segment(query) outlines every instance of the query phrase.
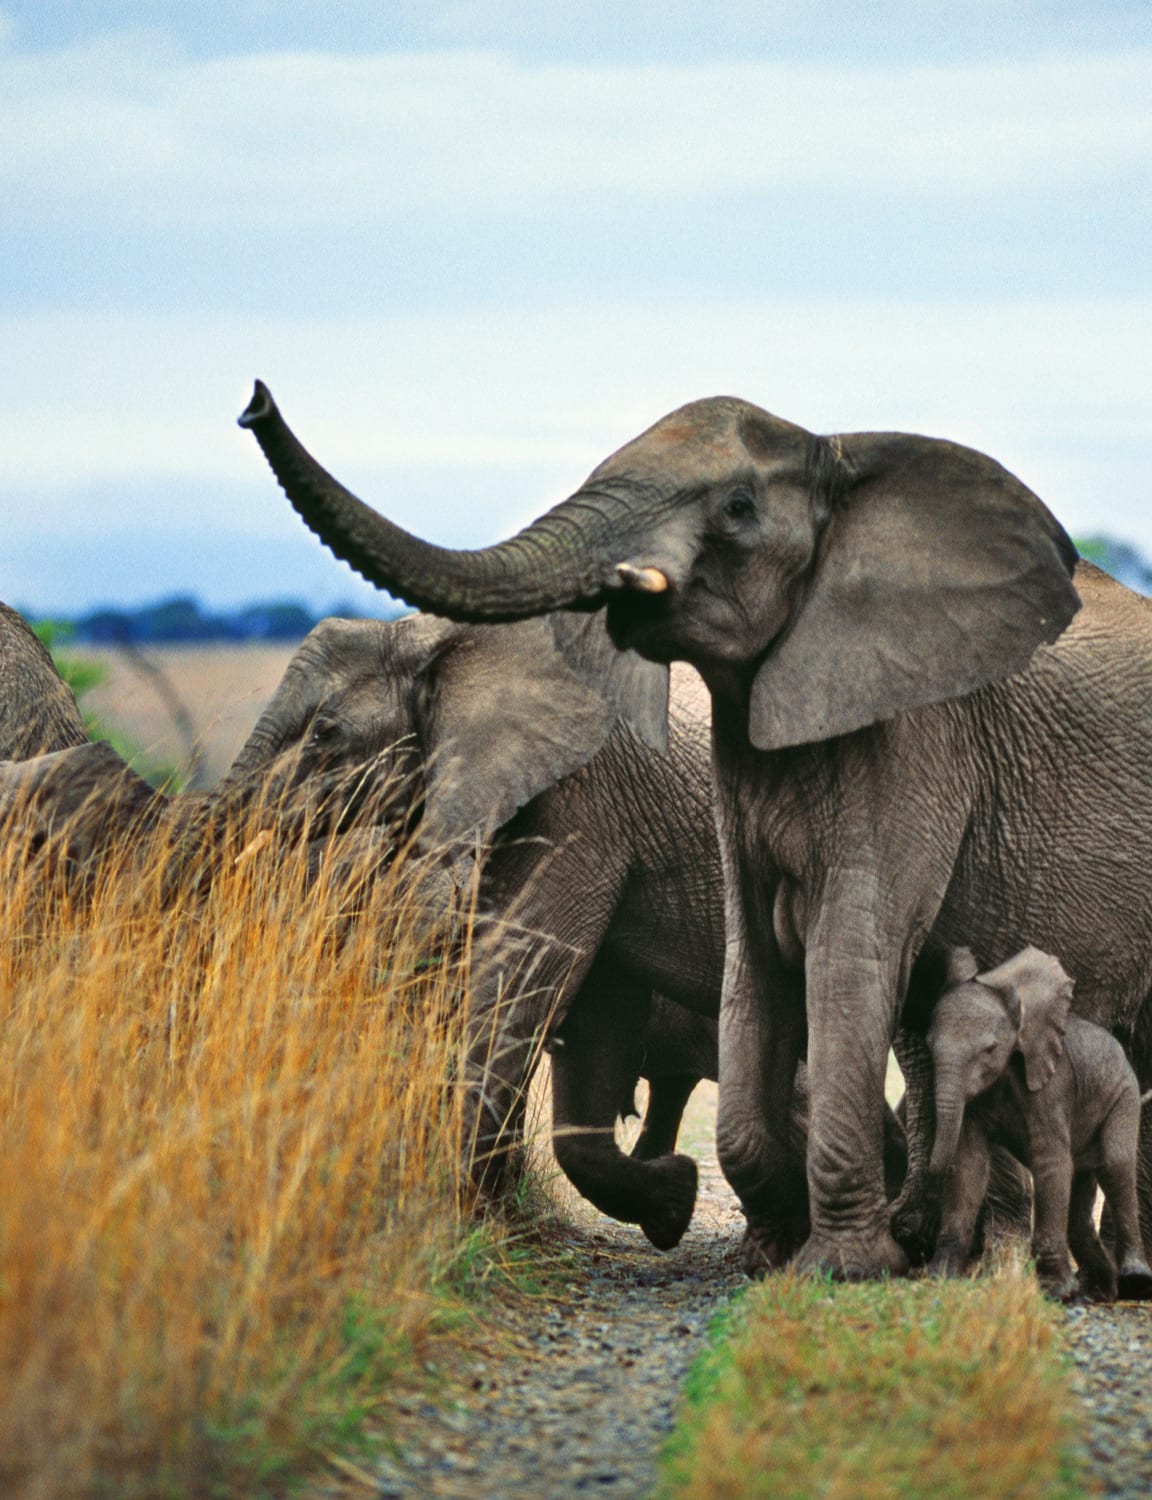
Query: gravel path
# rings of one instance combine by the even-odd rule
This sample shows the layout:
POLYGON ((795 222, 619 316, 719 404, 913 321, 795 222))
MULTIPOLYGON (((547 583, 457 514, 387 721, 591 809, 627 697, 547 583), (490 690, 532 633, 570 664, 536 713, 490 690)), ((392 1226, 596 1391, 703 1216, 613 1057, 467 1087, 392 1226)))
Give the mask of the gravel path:
POLYGON ((680 1385, 728 1291, 744 1284, 738 1258, 742 1227, 737 1204, 714 1162, 693 1141, 685 1144, 701 1162, 700 1192, 693 1225, 678 1248, 665 1254, 655 1251, 635 1228, 613 1224, 577 1200, 564 1206, 573 1221, 568 1244, 577 1270, 559 1300, 518 1310, 494 1355, 469 1347, 436 1405, 419 1396, 405 1403, 393 1432, 402 1450, 399 1459, 374 1466, 380 1497, 527 1497, 560 1500, 597 1494, 625 1497, 645 1496, 655 1483, 658 1452, 673 1423, 680 1385))
MULTIPOLYGON (((383 1500, 441 1497, 567 1500, 594 1494, 645 1497, 655 1483, 657 1456, 673 1422, 683 1376, 705 1341, 710 1322, 731 1292, 745 1284, 738 1260, 742 1223, 735 1199, 720 1173, 713 1152, 714 1088, 700 1087, 686 1119, 681 1144, 700 1164, 700 1191, 694 1224, 679 1247, 662 1255, 632 1227, 614 1224, 561 1188, 573 1272, 553 1300, 517 1298, 500 1314, 498 1343, 485 1346, 483 1332, 436 1354, 442 1386, 434 1399, 418 1393, 392 1402, 388 1429, 399 1450, 395 1458, 379 1460, 350 1487, 323 1488, 324 1496, 362 1494, 368 1486, 383 1500)), ((1067 1326, 1076 1366, 1075 1383, 1088 1415, 1086 1455, 1095 1492, 1115 1500, 1152 1496, 1152 1304, 1075 1305, 1067 1309, 1067 1326)))
POLYGON ((1107 1306, 1075 1305, 1068 1308, 1068 1330, 1076 1366, 1075 1384, 1089 1415, 1087 1453, 1091 1474, 1102 1495, 1118 1500, 1145 1500, 1152 1492, 1152 1303, 1107 1306))

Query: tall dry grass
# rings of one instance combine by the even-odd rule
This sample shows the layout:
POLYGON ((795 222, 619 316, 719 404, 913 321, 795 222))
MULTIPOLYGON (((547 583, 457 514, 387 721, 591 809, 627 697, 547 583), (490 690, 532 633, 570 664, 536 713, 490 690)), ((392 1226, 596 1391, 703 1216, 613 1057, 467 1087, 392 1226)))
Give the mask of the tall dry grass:
POLYGON ((261 1493, 265 1484, 352 1429, 365 1397, 420 1340, 436 1307, 435 1279, 462 1239, 453 1186, 459 1130, 456 1093, 444 1085, 454 1066, 462 971, 445 940, 441 887, 409 859, 364 892, 364 867, 326 856, 318 879, 307 881, 303 856, 249 841, 250 857, 224 860, 208 890, 170 892, 172 851, 158 835, 144 858, 109 857, 83 898, 26 864, 11 840, 0 855, 6 903, 0 958, 0 1492, 7 1497, 261 1493))

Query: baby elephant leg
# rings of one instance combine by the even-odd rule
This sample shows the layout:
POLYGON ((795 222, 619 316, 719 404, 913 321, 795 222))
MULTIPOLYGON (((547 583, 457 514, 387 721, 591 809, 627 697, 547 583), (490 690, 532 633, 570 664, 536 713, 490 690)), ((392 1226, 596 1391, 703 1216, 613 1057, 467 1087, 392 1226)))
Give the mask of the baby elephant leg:
POLYGON ((1076 1294, 1078 1284, 1071 1265, 1068 1240, 1068 1231, 1072 1192, 1072 1171, 1071 1154, 1065 1141, 1056 1141, 1051 1149, 1035 1152, 1032 1166, 1035 1200, 1035 1220, 1032 1248, 1038 1275, 1045 1292, 1061 1300, 1068 1300, 1076 1294))
POLYGON ((928 1265, 929 1274, 938 1276, 959 1275, 966 1269, 972 1252, 977 1221, 988 1185, 990 1161, 989 1145, 983 1131, 974 1121, 966 1118, 962 1126, 955 1159, 944 1186, 941 1221, 935 1252, 928 1265))
POLYGON ((1100 1152, 1099 1181, 1113 1218, 1118 1296, 1125 1300, 1152 1300, 1152 1274, 1145 1257, 1140 1230, 1136 1178, 1136 1156, 1139 1144, 1139 1097, 1133 1080, 1132 1090, 1112 1112, 1100 1131, 1100 1152))
POLYGON ((1073 1177, 1068 1229, 1069 1246, 1078 1266, 1080 1294, 1095 1301, 1113 1302, 1117 1294, 1117 1280, 1115 1263, 1096 1231, 1093 1219, 1097 1188, 1096 1174, 1090 1170, 1079 1170, 1073 1177))

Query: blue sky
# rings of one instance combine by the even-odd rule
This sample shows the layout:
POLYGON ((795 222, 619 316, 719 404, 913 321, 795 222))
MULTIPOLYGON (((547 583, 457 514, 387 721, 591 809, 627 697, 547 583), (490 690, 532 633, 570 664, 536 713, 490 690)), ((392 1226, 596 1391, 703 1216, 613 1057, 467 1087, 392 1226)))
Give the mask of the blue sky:
POLYGON ((574 487, 603 456, 671 407, 704 394, 737 393, 816 430, 904 429, 945 435, 990 451, 1036 489, 1074 532, 1108 530, 1152 551, 1152 6, 1147 1, 831 0, 513 4, 506 0, 163 3, 159 0, 0 0, 0 495, 0 598, 46 611, 194 589, 216 605, 269 594, 301 596, 316 607, 372 595, 304 532, 235 418, 260 374, 305 442, 346 482, 401 522, 441 541, 469 545, 503 536, 574 487))

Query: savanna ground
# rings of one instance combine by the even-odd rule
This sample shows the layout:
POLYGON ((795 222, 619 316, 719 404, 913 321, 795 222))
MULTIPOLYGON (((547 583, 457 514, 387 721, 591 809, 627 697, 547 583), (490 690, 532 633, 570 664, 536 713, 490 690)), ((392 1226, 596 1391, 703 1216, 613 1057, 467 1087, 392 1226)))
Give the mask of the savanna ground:
MULTIPOLYGON (((977 1283, 838 1288, 781 1277, 747 1292, 738 1271, 738 1215, 710 1151, 714 1093, 698 1090, 684 1141, 702 1163, 701 1212, 682 1246, 661 1256, 634 1229, 609 1223, 562 1188, 541 1149, 518 1215, 481 1231, 457 1209, 452 1177, 459 1150, 453 1025, 467 980, 428 918, 417 867, 366 891, 346 872, 306 892, 297 864, 260 856, 227 863, 206 897, 171 908, 160 889, 163 850, 144 869, 110 870, 90 909, 65 896, 46 918, 36 884, 8 868, 9 916, 0 963, 0 1089, 0 1492, 6 1496, 510 1495, 1005 1495, 1144 1494, 1152 1485, 1149 1324, 1146 1309, 1065 1314, 1044 1303, 1017 1256, 977 1283), (1069 1329, 1080 1368, 1080 1398, 1070 1387, 1069 1329), (710 1323, 729 1306, 723 1338, 710 1345, 710 1323)), ((157 655, 202 734, 210 777, 228 764, 292 653, 260 648, 175 648, 157 655)), ((87 702, 144 748, 153 764, 178 764, 185 749, 153 682, 109 652, 109 680, 87 702)))

